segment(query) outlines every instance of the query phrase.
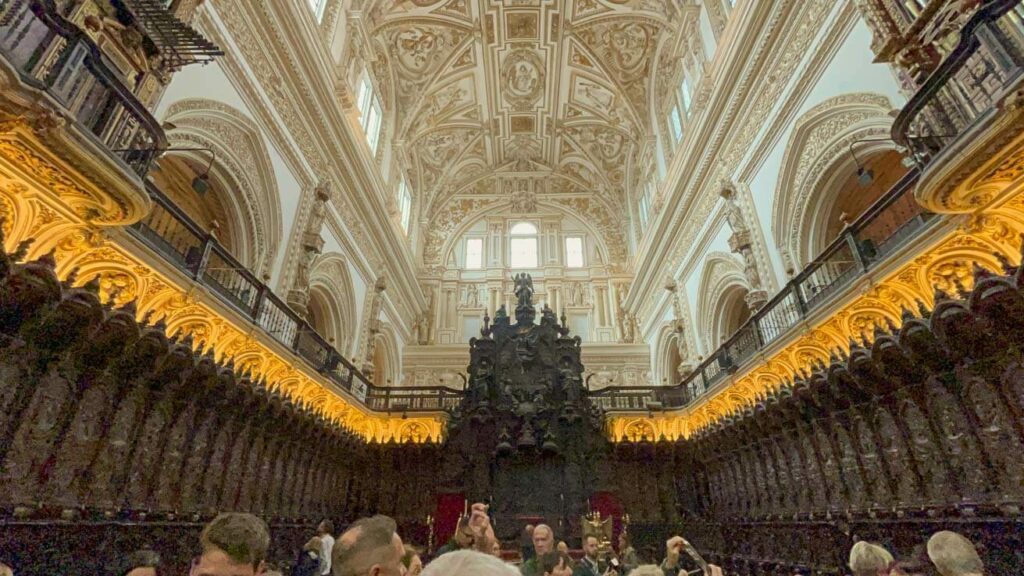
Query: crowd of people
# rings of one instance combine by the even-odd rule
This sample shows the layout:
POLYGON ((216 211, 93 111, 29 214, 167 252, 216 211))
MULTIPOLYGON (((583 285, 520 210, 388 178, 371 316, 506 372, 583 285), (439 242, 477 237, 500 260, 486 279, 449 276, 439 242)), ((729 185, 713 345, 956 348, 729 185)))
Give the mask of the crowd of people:
MULTIPOLYGON (((451 541, 439 548, 430 563, 424 564, 421 550, 404 544, 394 520, 382 514, 353 522, 335 541, 331 521, 322 521, 313 537, 298 552, 290 573, 294 576, 684 576, 699 574, 723 576, 722 568, 704 563, 697 553, 687 558, 688 543, 680 536, 673 536, 666 543, 664 560, 659 564, 641 564, 626 535, 619 538, 619 554, 613 559, 600 557, 600 542, 594 535, 583 538, 583 557, 574 562, 563 541, 556 544, 554 531, 547 525, 528 526, 525 531, 520 566, 505 562, 484 505, 476 504, 469 515, 460 520, 451 541)), ((259 517, 245 513, 223 513, 206 525, 200 536, 199 553, 192 562, 188 576, 285 576, 267 563, 271 540, 267 525, 259 517)), ((973 544, 960 534, 944 531, 934 534, 914 557, 899 561, 881 545, 860 541, 851 548, 848 566, 853 576, 984 576, 983 563, 973 544)), ((127 554, 111 571, 113 576, 163 576, 158 553, 147 549, 127 554)), ((0 576, 15 576, 14 570, 0 562, 0 576)))

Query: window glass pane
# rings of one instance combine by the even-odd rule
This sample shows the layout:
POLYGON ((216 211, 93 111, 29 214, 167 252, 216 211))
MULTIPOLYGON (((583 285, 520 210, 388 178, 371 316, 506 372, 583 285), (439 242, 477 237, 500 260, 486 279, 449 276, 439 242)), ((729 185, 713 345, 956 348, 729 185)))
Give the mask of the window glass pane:
POLYGON ((469 238, 466 242, 466 254, 465 265, 467 269, 482 269, 482 255, 483 239, 479 238, 469 238))
POLYGON ((537 239, 533 237, 521 238, 523 237, 513 237, 510 241, 510 266, 513 268, 537 268, 537 239))
POLYGON ((684 77, 682 82, 681 89, 683 103, 685 112, 688 112, 690 108, 691 104, 691 97, 690 88, 688 80, 684 77))
POLYGON ((409 229, 411 206, 411 196, 404 179, 402 179, 400 187, 400 198, 399 198, 401 214, 401 225, 404 231, 408 233, 409 229))
POLYGON ((321 20, 323 12, 323 8, 327 0, 309 0, 312 9, 316 19, 318 22, 321 20))
POLYGON ((516 224, 512 227, 510 231, 512 235, 533 235, 537 234, 537 230, 535 226, 529 223, 525 222, 521 222, 516 224))
POLYGON ((583 237, 567 237, 565 241, 566 259, 566 266, 572 268, 580 268, 584 266, 583 251, 583 237))
POLYGON ((364 122, 366 117, 368 107, 372 94, 372 86, 366 74, 364 73, 361 78, 358 94, 357 105, 364 122))
POLYGON ((371 151, 376 152, 380 125, 380 111, 379 106, 374 103, 369 110, 368 119, 368 123, 366 128, 366 132, 371 151))
POLYGON ((682 126, 681 119, 678 107, 674 106, 672 109, 670 116, 670 126, 672 133, 674 142, 678 143, 682 136, 682 126))

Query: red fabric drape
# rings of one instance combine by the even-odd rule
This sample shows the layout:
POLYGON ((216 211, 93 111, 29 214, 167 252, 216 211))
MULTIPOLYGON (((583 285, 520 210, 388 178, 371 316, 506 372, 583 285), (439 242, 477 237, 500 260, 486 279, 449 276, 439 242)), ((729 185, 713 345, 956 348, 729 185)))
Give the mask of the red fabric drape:
POLYGON ((457 523, 465 508, 465 495, 461 493, 452 493, 450 494, 438 494, 434 519, 434 543, 435 549, 445 544, 454 534, 457 523))
POLYGON ((622 529, 622 525, 623 511, 621 502, 615 494, 610 492, 594 492, 590 499, 590 510, 600 512, 602 519, 611 516, 613 519, 613 531, 612 546, 617 549, 618 545, 618 536, 622 529))

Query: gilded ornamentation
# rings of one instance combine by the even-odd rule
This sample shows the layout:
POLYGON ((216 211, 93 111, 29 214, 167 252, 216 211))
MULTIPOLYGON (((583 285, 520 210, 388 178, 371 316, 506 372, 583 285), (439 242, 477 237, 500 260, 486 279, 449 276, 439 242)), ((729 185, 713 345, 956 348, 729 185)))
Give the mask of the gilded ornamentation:
POLYGON ((86 223, 73 221, 75 214, 67 210, 62 197, 48 190, 35 194, 33 183, 7 181, 0 189, 0 203, 9 222, 6 239, 8 250, 29 238, 34 240, 27 256, 31 260, 56 248, 57 271, 62 280, 74 272, 80 285, 99 276, 101 297, 117 306, 135 301, 138 316, 164 320, 169 334, 181 332, 191 334, 197 348, 212 349, 219 360, 233 359, 237 366, 267 380, 269 384, 343 422, 367 438, 383 439, 398 435, 402 425, 417 423, 434 438, 441 437, 441 421, 436 417, 422 417, 394 420, 371 413, 350 398, 341 396, 314 369, 295 363, 293 356, 279 354, 279 344, 270 336, 237 317, 214 298, 196 289, 187 276, 167 277, 146 262, 159 258, 132 243, 120 245, 121 234, 104 234, 86 223))
MULTIPOLYGON (((770 389, 776 389, 783 381, 791 380, 801 372, 810 373, 819 362, 826 362, 836 349, 847 350, 850 335, 870 339, 876 326, 886 327, 891 323, 898 325, 902 309, 917 310, 919 301, 931 306, 936 287, 955 297, 963 290, 971 290, 973 283, 972 262, 992 270, 1000 270, 1000 262, 992 253, 997 252, 1016 261, 1018 250, 1019 234, 1024 233, 1024 224, 1017 213, 1012 219, 995 210, 986 214, 985 225, 970 233, 957 230, 949 233, 933 247, 878 281, 869 293, 855 298, 804 334, 794 333, 778 352, 744 372, 736 373, 724 389, 679 412, 668 412, 649 419, 655 427, 679 431, 666 436, 671 439, 708 425, 728 413, 750 403, 770 389), (1003 229, 1011 230, 1013 234, 1007 236, 1003 229)), ((636 417, 612 414, 608 425, 613 439, 619 440, 624 429, 636 417)))

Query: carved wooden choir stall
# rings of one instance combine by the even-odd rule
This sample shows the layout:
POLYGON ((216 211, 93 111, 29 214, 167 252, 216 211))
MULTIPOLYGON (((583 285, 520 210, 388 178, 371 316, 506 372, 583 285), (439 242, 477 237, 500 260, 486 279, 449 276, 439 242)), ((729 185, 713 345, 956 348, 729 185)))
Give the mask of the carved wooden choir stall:
POLYGON ((51 256, 22 263, 26 248, 0 258, 0 550, 26 574, 85 573, 144 543, 155 546, 171 566, 183 566, 194 552, 200 525, 218 510, 248 510, 268 518, 274 537, 274 558, 288 558, 323 516, 343 523, 374 512, 396 516, 406 540, 428 542, 426 519, 444 498, 492 498, 499 536, 511 542, 525 521, 548 521, 563 540, 579 536, 578 518, 598 496, 631 516, 630 531, 639 552, 657 557, 668 534, 682 532, 711 560, 738 574, 839 573, 855 539, 878 540, 905 558, 935 530, 953 528, 978 542, 994 574, 1019 573, 1024 566, 1021 516, 1024 440, 1024 271, 1009 266, 999 273, 976 269, 974 289, 956 294, 937 293, 933 310, 904 311, 902 326, 878 327, 868 343, 858 338, 806 375, 686 439, 611 443, 580 381, 580 342, 546 309, 536 324, 529 277, 518 277, 515 325, 502 309, 471 344, 470 385, 443 444, 370 443, 216 359, 202 343, 167 336, 161 321, 137 323, 133 307, 113 308, 100 302, 96 282, 58 281, 51 256))

